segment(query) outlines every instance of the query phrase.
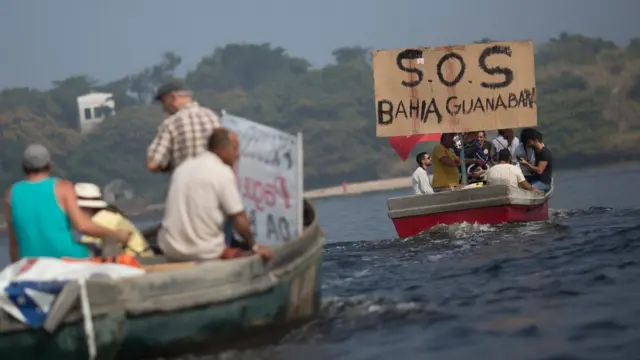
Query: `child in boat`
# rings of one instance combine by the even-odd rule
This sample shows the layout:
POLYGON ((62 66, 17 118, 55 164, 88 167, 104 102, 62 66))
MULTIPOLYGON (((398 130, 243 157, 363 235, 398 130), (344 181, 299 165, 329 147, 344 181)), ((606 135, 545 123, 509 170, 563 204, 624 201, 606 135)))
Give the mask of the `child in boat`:
MULTIPOLYGON (((102 226, 112 229, 125 229, 129 230, 133 233, 126 245, 122 245, 121 252, 133 256, 137 256, 146 257, 154 255, 147 242, 143 236, 133 223, 128 219, 114 206, 109 205, 106 201, 103 200, 101 190, 97 185, 90 183, 77 183, 74 187, 78 201, 78 205, 87 215, 91 217, 92 221, 102 226)), ((87 244, 100 244, 102 239, 86 235, 82 235, 81 242, 87 244)))

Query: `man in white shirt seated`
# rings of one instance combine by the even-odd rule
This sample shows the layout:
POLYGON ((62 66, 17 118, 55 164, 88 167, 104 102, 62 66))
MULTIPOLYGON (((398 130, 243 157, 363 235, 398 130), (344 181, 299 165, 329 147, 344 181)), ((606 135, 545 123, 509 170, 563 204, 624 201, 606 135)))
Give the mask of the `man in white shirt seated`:
POLYGON ((417 155, 416 160, 418 164, 418 168, 414 171, 412 179, 413 188, 416 195, 431 194, 433 193, 433 188, 432 188, 430 179, 427 172, 427 167, 431 165, 431 160, 427 152, 422 152, 417 155))
POLYGON ((526 180, 519 166, 511 164, 512 155, 510 151, 506 148, 499 151, 497 157, 498 163, 490 168, 486 173, 487 185, 505 185, 518 187, 530 191, 536 191, 526 180))
POLYGON ((242 257, 249 254, 238 248, 229 248, 225 243, 224 225, 226 220, 230 219, 236 232, 244 238, 253 251, 268 259, 271 255, 271 250, 267 247, 257 245, 250 229, 249 220, 244 208, 235 173, 232 168, 239 156, 239 147, 237 135, 226 128, 216 128, 208 139, 207 150, 196 156, 183 161, 175 170, 172 176, 166 201, 165 213, 158 236, 158 245, 170 261, 193 261, 242 257))

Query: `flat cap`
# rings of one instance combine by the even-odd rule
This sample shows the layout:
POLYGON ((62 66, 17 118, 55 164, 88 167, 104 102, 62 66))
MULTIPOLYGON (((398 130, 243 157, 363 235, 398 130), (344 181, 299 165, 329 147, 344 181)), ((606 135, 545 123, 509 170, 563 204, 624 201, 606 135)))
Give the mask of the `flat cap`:
POLYGON ((184 91, 188 90, 187 85, 182 81, 177 79, 173 79, 169 81, 158 87, 155 97, 155 101, 160 101, 163 96, 171 92, 178 91, 184 91))

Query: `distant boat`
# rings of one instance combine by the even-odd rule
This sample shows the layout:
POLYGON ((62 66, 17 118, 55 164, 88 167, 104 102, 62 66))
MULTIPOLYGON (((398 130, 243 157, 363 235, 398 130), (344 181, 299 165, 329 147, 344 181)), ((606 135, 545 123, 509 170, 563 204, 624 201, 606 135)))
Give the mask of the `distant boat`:
POLYGON ((403 238, 416 235, 435 226, 442 224, 447 225, 461 222, 484 224, 497 224, 509 222, 520 222, 543 221, 548 220, 548 202, 553 193, 553 185, 547 193, 535 192, 504 185, 482 186, 469 185, 466 189, 423 195, 417 195, 391 198, 387 199, 388 215, 392 220, 398 236, 403 238))

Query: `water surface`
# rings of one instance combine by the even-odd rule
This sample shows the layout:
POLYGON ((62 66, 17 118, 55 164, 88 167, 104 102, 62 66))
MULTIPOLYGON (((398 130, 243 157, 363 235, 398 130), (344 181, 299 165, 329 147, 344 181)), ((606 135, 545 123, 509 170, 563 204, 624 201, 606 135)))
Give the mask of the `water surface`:
MULTIPOLYGON (((386 198, 409 194, 408 190, 315 200, 320 222, 328 237, 323 268, 323 308, 318 319, 269 346, 181 358, 212 359, 486 359, 639 359, 640 349, 640 195, 636 192, 640 179, 640 163, 560 172, 555 176, 556 189, 551 203, 550 220, 546 222, 492 226, 463 224, 438 227, 422 235, 407 239, 398 239, 386 211, 386 198)), ((6 250, 0 248, 0 256, 5 256, 6 250)))

